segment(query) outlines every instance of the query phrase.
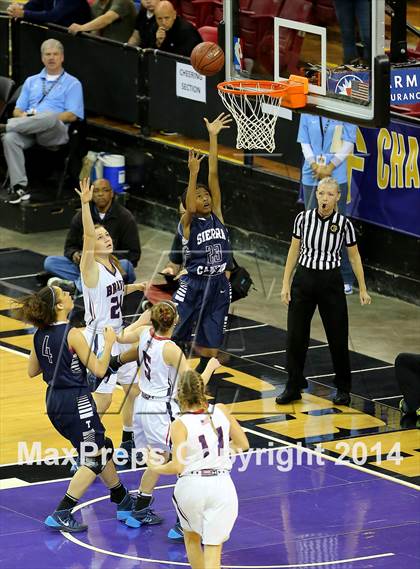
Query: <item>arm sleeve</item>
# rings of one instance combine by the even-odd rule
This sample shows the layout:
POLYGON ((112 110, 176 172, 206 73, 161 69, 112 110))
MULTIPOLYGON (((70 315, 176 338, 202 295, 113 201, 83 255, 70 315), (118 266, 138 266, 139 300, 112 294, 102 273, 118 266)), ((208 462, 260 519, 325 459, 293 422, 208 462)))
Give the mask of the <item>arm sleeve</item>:
POLYGON ((310 164, 315 161, 315 158, 311 145, 307 143, 301 143, 302 150, 305 160, 306 161, 310 164))
POLYGON ((353 153, 354 145, 352 142, 347 141, 343 141, 342 147, 341 147, 340 151, 335 154, 331 160, 331 161, 336 167, 340 165, 342 162, 346 160, 349 155, 353 153))
POLYGON ((182 266, 183 264, 182 243, 182 239, 178 231, 174 236, 173 242, 172 243, 171 250, 168 257, 170 262, 174 264, 182 266))
POLYGON ((301 239, 302 235, 302 224, 304 212, 300 212, 296 218, 295 218, 292 235, 294 237, 297 239, 301 239))
POLYGON ((345 243, 347 247, 353 246, 357 243, 355 230, 353 225, 350 220, 346 218, 345 235, 345 243))
POLYGON ((67 0, 56 0, 52 9, 48 10, 42 10, 42 4, 38 1, 31 0, 24 7, 24 18, 33 22, 45 22, 58 23, 70 13, 74 11, 74 5, 67 0))
POLYGON ((65 110, 72 113, 81 119, 85 118, 84 117, 84 111, 83 92, 81 83, 77 79, 73 79, 73 81, 67 90, 65 96, 65 110))
POLYGON ((83 245, 83 228, 81 218, 81 212, 79 212, 72 219, 69 231, 66 237, 64 248, 64 255, 72 261, 72 255, 77 251, 82 251, 83 245))

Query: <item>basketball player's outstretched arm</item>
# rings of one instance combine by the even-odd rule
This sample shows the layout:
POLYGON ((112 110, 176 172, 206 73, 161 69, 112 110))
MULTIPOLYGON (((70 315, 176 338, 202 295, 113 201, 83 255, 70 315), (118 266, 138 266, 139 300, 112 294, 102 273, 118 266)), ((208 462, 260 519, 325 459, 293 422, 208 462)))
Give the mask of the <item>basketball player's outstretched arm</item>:
POLYGON ((148 282, 146 281, 142 282, 137 282, 125 285, 124 290, 124 295, 128 295, 133 293, 134 292, 140 291, 142 292, 146 290, 148 282))
POLYGON ((121 331, 117 338, 118 343, 130 344, 138 342, 140 334, 147 328, 149 328, 151 323, 150 316, 152 311, 148 310, 141 314, 137 320, 121 331))
POLYGON ((220 403, 216 405, 226 416, 230 423, 230 433, 231 447, 235 452, 239 452, 244 451, 249 449, 250 445, 246 435, 243 429, 237 420, 231 414, 228 409, 225 405, 220 403))
POLYGON ((205 369, 201 374, 202 379, 205 386, 207 385, 211 378, 215 370, 219 368, 222 365, 218 359, 214 357, 212 357, 208 362, 205 369))
POLYGON ((196 193, 198 173, 199 173, 201 162, 205 155, 201 155, 193 149, 190 149, 188 158, 189 176, 189 181, 186 198, 186 209, 181 218, 181 223, 183 227, 183 237, 188 240, 190 235, 190 228, 193 217, 196 212, 196 193))
POLYGON ((80 181, 80 191, 76 189, 75 190, 81 198, 83 231, 83 246, 82 255, 80 263, 80 269, 85 285, 90 288, 94 288, 97 284, 99 276, 99 271, 95 259, 94 254, 96 238, 94 225, 89 205, 93 194, 93 185, 90 185, 89 177, 80 181))
POLYGON ((85 337, 80 329, 73 328, 69 331, 68 338, 69 347, 75 352, 82 363, 96 378, 103 378, 107 371, 111 356, 111 349, 116 340, 116 334, 112 327, 109 326, 104 328, 104 348, 100 358, 96 356, 87 342, 85 337))
POLYGON ((221 113, 213 122, 209 122, 207 118, 204 119, 209 135, 209 153, 208 166, 209 168, 208 183, 210 191, 212 197, 213 211, 218 218, 223 222, 221 203, 221 194, 218 175, 218 135, 222 129, 230 128, 229 124, 232 120, 229 114, 221 113))

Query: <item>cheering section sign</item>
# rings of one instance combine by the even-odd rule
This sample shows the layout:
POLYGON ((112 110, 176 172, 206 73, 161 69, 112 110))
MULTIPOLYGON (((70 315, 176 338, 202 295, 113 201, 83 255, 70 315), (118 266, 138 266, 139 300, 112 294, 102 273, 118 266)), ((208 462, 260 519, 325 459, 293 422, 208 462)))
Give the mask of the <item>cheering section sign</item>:
POLYGON ((389 128, 373 129, 358 129, 354 155, 348 158, 348 169, 350 190, 348 202, 348 215, 352 217, 376 224, 387 228, 420 237, 420 173, 419 154, 420 126, 397 120, 392 120, 389 128))

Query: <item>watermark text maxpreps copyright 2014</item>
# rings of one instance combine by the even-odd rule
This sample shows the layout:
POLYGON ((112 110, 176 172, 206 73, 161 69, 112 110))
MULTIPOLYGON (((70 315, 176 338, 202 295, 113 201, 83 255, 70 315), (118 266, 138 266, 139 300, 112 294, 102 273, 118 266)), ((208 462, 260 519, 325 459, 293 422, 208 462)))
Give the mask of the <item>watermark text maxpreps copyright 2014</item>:
MULTIPOLYGON (((251 449, 245 452, 232 454, 229 449, 216 449, 214 458, 221 457, 223 453, 228 453, 238 472, 245 472, 250 465, 257 466, 265 465, 274 467, 281 472, 290 472, 294 467, 316 465, 321 466, 325 464, 324 448, 319 443, 313 450, 305 449, 300 442, 292 446, 263 449, 251 449)), ((95 443, 82 443, 79 457, 74 448, 63 447, 59 448, 50 447, 44 448, 40 441, 29 444, 21 440, 18 444, 18 464, 35 465, 75 465, 78 457, 80 464, 84 464, 85 460, 99 455, 104 467, 109 459, 109 451, 104 447, 100 450, 95 443)), ((392 461, 399 465, 403 460, 400 443, 396 442, 390 450, 386 451, 382 449, 382 445, 380 441, 370 447, 360 440, 351 445, 345 441, 337 441, 333 453, 336 465, 352 463, 362 467, 369 462, 379 465, 384 461, 392 461)), ((132 467, 142 467, 146 465, 146 456, 157 463, 163 463, 164 459, 159 449, 132 449, 129 454, 125 448, 116 448, 113 452, 113 460, 117 466, 125 466, 130 457, 132 467)), ((182 459, 182 444, 178 449, 179 453, 178 461, 187 467, 189 462, 182 459)), ((206 451, 207 458, 210 451, 206 451)))

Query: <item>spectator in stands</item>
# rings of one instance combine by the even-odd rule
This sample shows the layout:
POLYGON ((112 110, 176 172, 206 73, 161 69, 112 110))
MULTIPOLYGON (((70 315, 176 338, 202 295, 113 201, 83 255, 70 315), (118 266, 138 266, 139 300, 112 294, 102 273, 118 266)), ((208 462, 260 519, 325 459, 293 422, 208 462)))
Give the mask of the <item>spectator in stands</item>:
MULTIPOLYGON (((103 225, 112 237, 115 253, 118 257, 121 265, 125 272, 124 280, 128 283, 133 283, 135 279, 134 267, 136 267, 141 255, 141 249, 137 225, 132 213, 116 201, 109 181, 105 179, 99 179, 94 182, 93 198, 90 206, 93 220, 95 224, 103 225)), ((47 272, 67 281, 74 282, 78 291, 82 291, 79 266, 83 244, 83 229, 81 212, 78 212, 73 218, 65 241, 64 256, 50 256, 45 259, 44 268, 47 272)), ((51 284, 58 286, 69 283, 56 278, 51 284)))
POLYGON ((41 44, 41 58, 45 67, 41 72, 26 79, 16 103, 12 118, 5 124, 0 124, 5 158, 7 163, 12 193, 8 200, 13 205, 30 199, 30 192, 26 173, 24 151, 36 143, 46 147, 54 147, 68 143, 68 124, 84 117, 83 93, 81 84, 78 80, 63 69, 64 53, 63 45, 55 39, 48 39, 41 44))
POLYGON ((157 24, 155 16, 155 9, 160 0, 143 0, 135 22, 135 29, 128 42, 131 45, 138 46, 144 49, 147 48, 155 47, 155 43, 157 27, 157 24))
POLYGON ((193 25, 185 19, 177 15, 176 11, 171 2, 165 0, 161 0, 155 9, 155 15, 158 27, 156 33, 154 47, 166 52, 185 56, 189 57, 194 47, 203 41, 199 33, 193 25))
POLYGON ((13 3, 8 7, 7 12, 9 16, 16 19, 21 18, 34 23, 42 23, 47 22, 56 24, 67 27, 74 22, 81 24, 88 22, 91 18, 91 14, 90 7, 87 0, 30 0, 25 4, 17 3, 13 3))
POLYGON ((371 57, 371 34, 370 30, 371 22, 370 10, 371 2, 368 0, 334 0, 337 17, 340 27, 344 53, 344 64, 355 63, 360 63, 356 40, 356 19, 357 21, 361 43, 363 47, 362 58, 362 62, 369 65, 371 57))
MULTIPOLYGON (((347 162, 348 156, 353 153, 357 127, 354 125, 315 115, 301 114, 297 141, 301 144, 304 160, 302 171, 302 179, 304 202, 306 210, 315 208, 317 204, 316 199, 316 191, 319 181, 326 177, 332 176, 339 184, 340 198, 338 204, 338 212, 345 216, 348 191, 347 162)), ((347 249, 343 244, 342 252, 341 269, 344 282, 345 294, 352 294, 353 288, 354 276, 348 256, 347 249)))
POLYGON ((69 27, 69 32, 73 34, 80 32, 95 32, 102 37, 119 42, 123 43, 127 42, 133 33, 136 16, 136 10, 132 0, 95 0, 91 7, 93 20, 82 25, 74 23, 69 27))

